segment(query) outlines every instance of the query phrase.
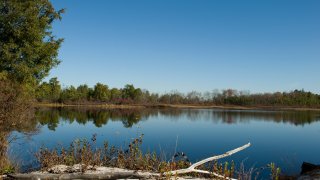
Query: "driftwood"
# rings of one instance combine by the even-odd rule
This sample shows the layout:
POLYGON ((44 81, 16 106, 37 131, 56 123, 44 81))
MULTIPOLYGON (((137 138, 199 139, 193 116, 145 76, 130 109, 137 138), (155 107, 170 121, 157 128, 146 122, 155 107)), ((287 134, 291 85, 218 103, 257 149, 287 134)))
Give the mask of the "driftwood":
MULTIPOLYGON (((202 170, 194 169, 197 167, 208 162, 220 159, 225 157, 230 156, 235 153, 236 153, 245 149, 251 145, 249 142, 248 144, 246 144, 233 150, 227 152, 221 155, 219 155, 211 157, 205 159, 195 163, 189 167, 189 168, 172 171, 167 172, 164 174, 182 174, 194 172, 207 174, 211 174, 217 177, 224 178, 224 176, 216 173, 215 172, 211 172, 202 170)), ((228 179, 233 179, 231 178, 225 178, 228 179)))
MULTIPOLYGON (((143 179, 153 179, 168 175, 175 175, 189 173, 193 172, 200 173, 209 174, 217 177, 231 180, 235 180, 231 178, 227 178, 215 172, 211 172, 197 169, 195 168, 208 162, 220 159, 231 155, 243 150, 247 148, 252 144, 249 143, 244 145, 233 150, 227 152, 223 154, 211 157, 205 159, 195 163, 188 168, 172 171, 166 172, 162 174, 160 173, 155 173, 140 171, 124 169, 119 168, 101 167, 97 167, 92 170, 88 170, 83 173, 79 172, 66 172, 57 174, 45 172, 34 172, 27 174, 12 174, 7 176, 11 178, 22 179, 117 179, 122 178, 130 179, 134 178, 143 179)), ((178 179, 184 179, 183 177, 178 179)))
POLYGON ((65 172, 57 174, 53 173, 43 172, 34 172, 27 174, 16 174, 8 175, 9 178, 20 179, 151 179, 155 177, 158 177, 159 175, 158 173, 154 173, 138 171, 125 169, 108 167, 97 167, 93 170, 88 170, 82 173, 83 172, 65 172))

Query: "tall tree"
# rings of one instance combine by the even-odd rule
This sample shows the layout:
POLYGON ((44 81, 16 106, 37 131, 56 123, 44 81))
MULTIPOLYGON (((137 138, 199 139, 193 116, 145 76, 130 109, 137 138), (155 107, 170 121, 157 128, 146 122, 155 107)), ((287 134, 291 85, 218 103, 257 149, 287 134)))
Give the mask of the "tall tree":
POLYGON ((110 90, 111 98, 110 97, 111 101, 117 103, 121 98, 121 91, 120 90, 116 88, 113 88, 110 90))
POLYGON ((77 90, 80 102, 81 101, 87 101, 89 97, 89 93, 90 89, 89 89, 88 85, 84 84, 79 86, 78 85, 77 90))
POLYGON ((69 86, 71 87, 68 87, 62 90, 60 100, 63 102, 73 102, 79 99, 78 93, 76 88, 73 86, 69 86))
POLYGON ((123 98, 133 100, 137 102, 139 102, 141 98, 142 94, 142 90, 139 88, 136 89, 132 84, 128 84, 122 89, 123 97, 123 98))
POLYGON ((60 62, 57 57, 59 48, 63 39, 57 38, 52 34, 52 23, 56 20, 61 18, 61 13, 65 12, 62 10, 56 11, 49 0, 0 0, 0 77, 5 78, 23 85, 33 90, 40 81, 46 76, 53 67, 57 66, 60 62))
POLYGON ((36 91, 35 95, 37 100, 40 101, 50 101, 49 96, 51 91, 49 83, 45 82, 44 82, 40 84, 36 90, 36 91))
POLYGON ((127 84, 122 90, 122 92, 123 98, 128 99, 128 98, 133 99, 135 94, 135 87, 131 84, 127 84))
POLYGON ((37 100, 41 101, 45 101, 56 102, 60 99, 61 90, 61 86, 60 83, 56 77, 49 79, 49 83, 45 82, 41 83, 36 90, 36 96, 37 100))
POLYGON ((110 99, 110 94, 111 96, 108 86, 100 83, 98 83, 94 86, 94 90, 93 95, 94 99, 101 101, 109 101, 110 99))
POLYGON ((59 100, 61 91, 61 87, 60 83, 57 78, 58 77, 53 77, 55 78, 51 78, 49 81, 50 91, 51 91, 50 93, 50 97, 51 101, 56 102, 59 100))

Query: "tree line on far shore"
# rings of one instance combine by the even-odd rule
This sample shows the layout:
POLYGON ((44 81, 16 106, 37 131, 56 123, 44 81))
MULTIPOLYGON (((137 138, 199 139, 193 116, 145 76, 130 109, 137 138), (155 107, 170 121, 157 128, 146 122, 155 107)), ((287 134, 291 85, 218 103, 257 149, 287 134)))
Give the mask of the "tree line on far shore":
POLYGON ((71 86, 64 88, 62 88, 57 78, 52 78, 47 82, 42 82, 36 90, 36 98, 39 102, 54 103, 77 104, 93 104, 97 103, 116 104, 181 104, 204 105, 228 105, 251 106, 279 106, 302 107, 320 107, 320 95, 302 90, 296 90, 289 92, 261 93, 250 94, 249 91, 240 91, 232 89, 218 90, 214 90, 210 92, 206 92, 202 93, 194 91, 187 93, 182 93, 177 91, 173 91, 169 93, 160 94, 156 93, 150 93, 149 91, 134 87, 134 85, 128 84, 121 88, 111 88, 107 85, 98 82, 94 87, 90 87, 86 84, 80 85, 77 87, 71 86))

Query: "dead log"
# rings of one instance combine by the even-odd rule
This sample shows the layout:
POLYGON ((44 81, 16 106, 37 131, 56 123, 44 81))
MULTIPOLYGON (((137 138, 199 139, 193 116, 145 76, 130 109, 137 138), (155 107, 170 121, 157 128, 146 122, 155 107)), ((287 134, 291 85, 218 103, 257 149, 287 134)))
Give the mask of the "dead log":
MULTIPOLYGON (((220 178, 224 178, 224 176, 216 173, 215 172, 211 172, 202 170, 194 169, 197 167, 208 162, 220 159, 231 155, 243 150, 247 148, 252 144, 249 143, 247 144, 246 144, 233 150, 227 152, 221 155, 219 155, 207 158, 196 163, 195 163, 189 167, 189 168, 172 171, 167 172, 164 174, 171 174, 175 175, 189 173, 194 172, 199 173, 210 174, 220 178)), ((228 179, 233 180, 235 179, 229 178, 225 178, 228 179)))

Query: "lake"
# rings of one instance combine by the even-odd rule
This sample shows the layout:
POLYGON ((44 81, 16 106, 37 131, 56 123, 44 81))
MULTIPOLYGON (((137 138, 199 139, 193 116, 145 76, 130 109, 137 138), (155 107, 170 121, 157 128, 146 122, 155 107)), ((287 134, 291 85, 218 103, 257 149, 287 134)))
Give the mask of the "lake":
POLYGON ((67 146, 74 140, 80 138, 90 139, 93 134, 97 134, 97 146, 102 145, 105 140, 113 145, 125 148, 132 139, 144 134, 142 149, 146 151, 164 152, 168 161, 175 151, 185 153, 192 162, 225 152, 250 142, 252 146, 245 150, 223 160, 234 160, 238 166, 242 161, 246 168, 261 168, 274 161, 285 174, 299 174, 301 165, 303 161, 320 165, 320 112, 304 111, 273 111, 251 110, 228 110, 206 109, 114 109, 116 110, 73 108, 46 108, 36 110, 34 119, 24 123, 26 127, 17 129, 11 133, 11 140, 14 136, 15 140, 9 147, 9 152, 11 159, 15 159, 21 165, 21 169, 25 171, 37 167, 37 163, 33 154, 42 146, 52 148, 58 145, 67 146))

